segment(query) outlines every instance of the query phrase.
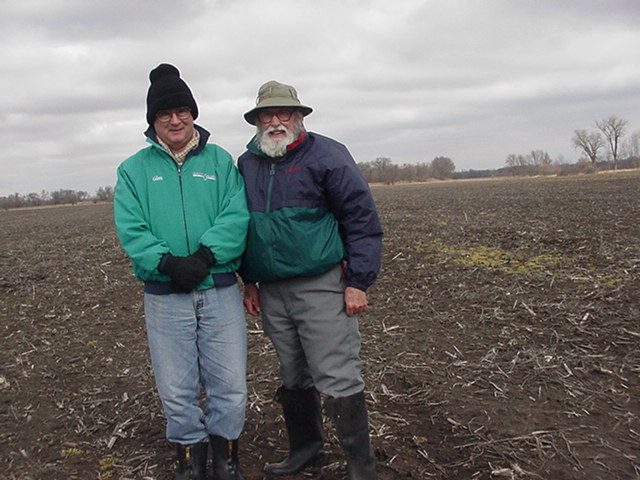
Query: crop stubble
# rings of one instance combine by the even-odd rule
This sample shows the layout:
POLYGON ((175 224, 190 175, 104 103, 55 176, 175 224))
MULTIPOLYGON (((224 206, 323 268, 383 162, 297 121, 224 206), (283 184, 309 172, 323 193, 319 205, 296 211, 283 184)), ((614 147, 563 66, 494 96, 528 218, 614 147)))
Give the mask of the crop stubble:
MULTIPOLYGON (((370 308, 360 319, 371 428, 381 479, 635 479, 640 475, 639 377, 640 373, 639 277, 640 261, 640 173, 636 171, 592 176, 437 183, 372 187, 385 229, 383 267, 377 284, 369 292, 370 308)), ((0 443, 2 479, 170 479, 173 450, 164 439, 164 422, 153 386, 144 331, 141 290, 114 235, 111 204, 1 212, 0 306, 0 443)), ((249 400, 246 429, 241 439, 241 464, 247 480, 263 479, 262 464, 284 455, 286 444, 283 421, 273 395, 278 385, 276 357, 255 318, 249 317, 249 400)), ((311 476, 327 480, 345 476, 344 461, 330 423, 326 422, 329 463, 311 476)))

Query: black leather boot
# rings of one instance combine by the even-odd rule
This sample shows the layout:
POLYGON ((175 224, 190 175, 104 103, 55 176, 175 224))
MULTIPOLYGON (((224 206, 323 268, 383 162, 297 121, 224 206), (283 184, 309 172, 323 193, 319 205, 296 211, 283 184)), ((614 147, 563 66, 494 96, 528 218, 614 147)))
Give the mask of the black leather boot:
POLYGON ((321 464, 324 458, 320 396, 315 388, 300 390, 289 390, 281 386, 276 393, 276 399, 282 405, 289 441, 289 455, 280 462, 265 465, 264 471, 271 475, 291 475, 299 472, 307 467, 321 464))
POLYGON ((177 445, 177 462, 175 472, 175 480, 206 480, 206 466, 208 450, 208 443, 204 442, 188 445, 177 445))
POLYGON ((363 392, 346 397, 331 397, 326 400, 325 405, 326 413, 334 422, 339 440, 348 457, 348 464, 349 480, 377 480, 374 452, 370 442, 367 411, 363 392))
POLYGON ((239 471, 238 456, 238 440, 228 440, 219 436, 213 435, 209 435, 212 452, 213 468, 213 480, 244 480, 239 471))

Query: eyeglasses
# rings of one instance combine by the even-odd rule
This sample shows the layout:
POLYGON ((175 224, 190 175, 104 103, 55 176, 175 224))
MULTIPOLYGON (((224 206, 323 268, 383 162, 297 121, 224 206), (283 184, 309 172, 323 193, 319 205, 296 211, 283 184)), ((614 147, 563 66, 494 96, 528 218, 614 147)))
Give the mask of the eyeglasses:
POLYGON ((165 110, 159 111, 156 115, 156 119, 162 122, 169 122, 175 113, 180 120, 186 120, 191 114, 191 109, 188 107, 180 107, 175 109, 165 110))
POLYGON ((282 110, 272 111, 263 110, 259 113, 258 118, 262 123, 269 123, 275 115, 281 122, 285 122, 289 121, 294 112, 294 109, 280 109, 282 110))

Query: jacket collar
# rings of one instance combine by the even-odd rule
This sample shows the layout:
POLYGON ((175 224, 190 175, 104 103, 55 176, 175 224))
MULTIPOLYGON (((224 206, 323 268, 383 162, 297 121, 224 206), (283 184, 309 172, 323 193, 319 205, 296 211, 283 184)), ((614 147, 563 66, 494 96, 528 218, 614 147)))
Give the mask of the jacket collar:
MULTIPOLYGON (((200 140, 198 146, 190 152, 188 156, 200 153, 205 147, 211 135, 207 130, 202 127, 198 125, 194 124, 194 128, 199 132, 200 136, 200 140)), ((147 141, 161 148, 157 136, 156 131, 152 125, 143 133, 147 137, 147 141)))

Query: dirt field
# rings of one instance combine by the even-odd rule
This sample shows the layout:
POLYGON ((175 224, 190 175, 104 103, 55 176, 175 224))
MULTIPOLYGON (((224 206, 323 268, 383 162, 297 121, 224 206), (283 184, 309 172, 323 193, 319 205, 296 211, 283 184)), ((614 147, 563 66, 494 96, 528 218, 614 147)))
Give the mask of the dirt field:
MULTIPOLYGON (((638 479, 640 474, 640 171, 614 174, 574 177, 439 183, 373 187, 386 233, 382 273, 370 296, 370 310, 360 317, 372 431, 381 480, 402 479, 638 479)), ((141 288, 115 238, 110 204, 0 212, 0 455, 0 479, 171 479, 173 448, 164 440, 164 422, 153 386, 144 331, 141 288)), ((249 379, 250 400, 245 431, 241 439, 241 466, 247 480, 262 479, 261 465, 284 454, 283 421, 272 398, 278 384, 275 357, 255 318, 250 318, 249 379)), ((328 466, 295 478, 345 479, 344 461, 331 427, 327 422, 328 466)))

